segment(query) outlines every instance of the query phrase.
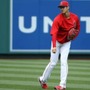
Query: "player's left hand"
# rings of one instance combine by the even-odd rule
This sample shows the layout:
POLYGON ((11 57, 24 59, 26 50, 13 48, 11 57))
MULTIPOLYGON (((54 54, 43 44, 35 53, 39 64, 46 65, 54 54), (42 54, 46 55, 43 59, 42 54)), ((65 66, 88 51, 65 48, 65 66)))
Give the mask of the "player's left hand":
POLYGON ((69 30, 67 38, 69 40, 73 40, 75 38, 76 34, 76 29, 73 28, 69 30))

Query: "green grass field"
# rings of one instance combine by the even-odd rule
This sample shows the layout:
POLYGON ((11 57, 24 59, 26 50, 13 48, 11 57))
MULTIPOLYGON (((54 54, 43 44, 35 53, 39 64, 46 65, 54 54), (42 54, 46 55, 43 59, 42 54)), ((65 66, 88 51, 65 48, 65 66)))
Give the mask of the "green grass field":
MULTIPOLYGON (((44 69, 48 63, 50 61, 48 60, 17 60, 13 59, 15 60, 0 60, 0 90, 42 90, 42 88, 41 88, 39 83, 38 82, 38 77, 43 73, 44 69)), ((90 60, 68 60, 69 67, 69 71, 67 83, 67 90, 90 90, 90 60)), ((60 64, 58 63, 56 67, 54 69, 51 75, 51 76, 48 81, 49 89, 47 90, 54 90, 53 87, 59 84, 59 70, 60 64)))

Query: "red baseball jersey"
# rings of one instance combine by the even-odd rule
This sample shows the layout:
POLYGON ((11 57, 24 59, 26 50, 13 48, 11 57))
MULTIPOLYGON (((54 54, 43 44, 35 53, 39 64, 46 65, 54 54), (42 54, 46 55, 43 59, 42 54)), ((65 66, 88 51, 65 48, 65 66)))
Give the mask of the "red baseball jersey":
POLYGON ((70 12, 70 17, 68 18, 65 17, 62 13, 56 16, 53 22, 52 27, 50 33, 52 37, 53 47, 56 47, 56 41, 60 42, 62 44, 69 41, 67 38, 68 32, 71 28, 74 28, 79 31, 78 32, 77 35, 79 33, 80 29, 80 22, 78 16, 75 14, 70 12))

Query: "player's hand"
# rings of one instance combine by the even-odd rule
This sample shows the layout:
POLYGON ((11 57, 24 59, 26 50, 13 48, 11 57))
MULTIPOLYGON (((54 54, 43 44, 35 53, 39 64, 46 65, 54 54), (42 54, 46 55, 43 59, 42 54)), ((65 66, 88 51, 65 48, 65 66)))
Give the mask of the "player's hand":
POLYGON ((69 39, 67 40, 73 40, 75 36, 75 34, 73 34, 67 38, 69 39))
POLYGON ((76 34, 76 29, 72 28, 71 28, 68 33, 67 38, 69 40, 73 40, 75 38, 76 34))
POLYGON ((52 50, 53 53, 56 53, 56 47, 53 47, 52 50))

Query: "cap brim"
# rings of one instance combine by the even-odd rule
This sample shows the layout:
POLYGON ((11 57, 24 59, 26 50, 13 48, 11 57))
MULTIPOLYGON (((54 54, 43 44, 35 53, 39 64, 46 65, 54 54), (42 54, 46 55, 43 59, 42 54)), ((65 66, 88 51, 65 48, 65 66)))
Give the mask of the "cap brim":
POLYGON ((66 7, 62 5, 61 7, 59 4, 58 8, 62 7, 66 7))

